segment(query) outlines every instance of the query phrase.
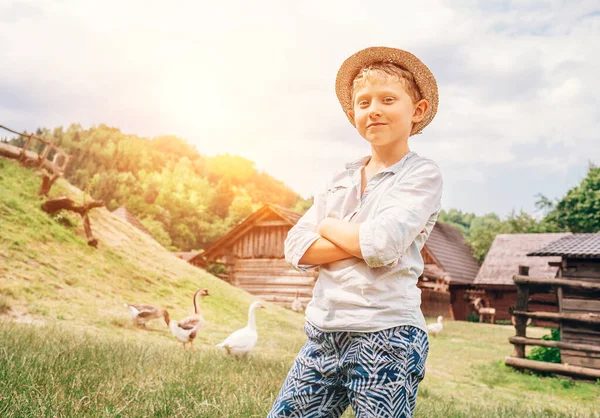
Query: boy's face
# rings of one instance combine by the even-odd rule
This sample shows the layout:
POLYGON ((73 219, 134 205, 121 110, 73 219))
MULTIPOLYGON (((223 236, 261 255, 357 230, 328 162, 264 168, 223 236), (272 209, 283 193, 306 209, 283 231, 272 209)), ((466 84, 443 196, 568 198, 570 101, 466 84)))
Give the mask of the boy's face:
POLYGON ((355 124, 360 135, 373 145, 390 145, 397 142, 407 141, 411 131, 413 123, 419 122, 424 117, 428 107, 428 102, 423 99, 414 104, 399 81, 390 79, 383 82, 373 83, 367 83, 355 93, 352 114, 355 124))

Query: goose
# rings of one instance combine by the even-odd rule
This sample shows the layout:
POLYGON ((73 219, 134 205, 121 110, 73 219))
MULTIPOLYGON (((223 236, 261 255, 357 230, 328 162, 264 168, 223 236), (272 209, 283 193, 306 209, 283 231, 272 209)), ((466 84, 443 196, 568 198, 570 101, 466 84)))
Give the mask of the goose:
POLYGON ((188 342, 190 345, 190 349, 193 348, 193 341, 199 330, 203 328, 205 321, 199 310, 199 299, 209 295, 208 289, 203 288, 196 291, 193 298, 194 304, 194 314, 184 318, 179 321, 169 319, 168 324, 173 336, 183 344, 184 350, 188 342))
POLYGON ((156 318, 165 317, 166 311, 155 306, 146 304, 131 304, 125 303, 124 306, 128 308, 133 321, 134 326, 145 327, 146 322, 156 318))
POLYGON ((291 309, 296 312, 303 312, 304 310, 304 308, 302 302, 298 299, 299 292, 300 291, 296 290, 295 298, 292 303, 291 305, 291 309))
POLYGON ((438 316, 437 321, 436 323, 428 324, 427 326, 428 332, 429 334, 434 336, 435 337, 443 330, 443 326, 442 322, 443 318, 442 316, 438 316))
POLYGON ((235 331, 227 337, 224 341, 217 345, 217 347, 224 348, 229 355, 246 355, 253 349, 257 342, 258 336, 256 327, 255 310, 258 309, 267 309, 260 301, 255 301, 250 305, 248 316, 248 325, 241 329, 235 331))

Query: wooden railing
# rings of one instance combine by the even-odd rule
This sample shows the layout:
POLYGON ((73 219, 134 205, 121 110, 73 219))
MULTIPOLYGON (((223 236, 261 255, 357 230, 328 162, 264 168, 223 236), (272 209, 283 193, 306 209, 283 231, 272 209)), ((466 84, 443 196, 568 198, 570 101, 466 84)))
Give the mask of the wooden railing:
MULTIPOLYGON (((556 322, 561 326, 566 323, 578 324, 595 332, 600 328, 600 315, 592 313, 586 313, 548 312, 528 312, 528 305, 531 294, 555 291, 560 295, 563 289, 579 291, 592 297, 600 295, 600 283, 594 283, 587 281, 556 278, 540 278, 528 276, 528 268, 520 266, 518 275, 512 277, 518 289, 516 307, 509 312, 516 317, 515 326, 516 335, 509 338, 509 342, 515 346, 514 355, 506 357, 505 364, 518 369, 527 369, 544 372, 575 376, 591 379, 600 379, 600 369, 563 364, 541 362, 524 358, 526 345, 551 347, 579 352, 589 355, 597 355, 600 351, 600 346, 593 345, 558 341, 550 341, 526 337, 526 325, 529 318, 546 320, 556 322)), ((561 301, 559 296, 559 305, 561 301)))
POLYGON ((0 124, 0 128, 25 138, 26 142, 22 148, 12 145, 4 143, 0 143, 0 154, 10 158, 18 159, 23 164, 29 166, 34 166, 40 168, 45 168, 49 174, 44 176, 40 190, 40 195, 47 195, 52 185, 58 177, 63 175, 71 159, 71 157, 47 139, 31 134, 20 133, 4 126, 0 124), (44 146, 42 152, 39 154, 29 150, 32 145, 34 140, 41 142, 44 146), (51 162, 48 157, 53 150, 55 153, 51 162))

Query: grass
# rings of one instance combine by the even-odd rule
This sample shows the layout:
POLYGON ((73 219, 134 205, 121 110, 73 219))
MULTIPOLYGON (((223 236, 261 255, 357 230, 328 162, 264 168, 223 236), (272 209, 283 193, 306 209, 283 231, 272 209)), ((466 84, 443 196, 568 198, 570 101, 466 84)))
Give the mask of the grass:
MULTIPOLYGON (((38 327, 0 320, 0 416, 5 417, 88 417, 265 417, 302 341, 287 342, 281 339, 281 356, 264 347, 253 352, 247 360, 228 357, 211 345, 198 347, 192 351, 184 351, 169 335, 165 326, 152 328, 148 331, 134 329, 129 320, 114 320, 106 327, 79 326, 58 320, 38 327)), ((508 351, 505 336, 512 334, 508 327, 455 322, 447 324, 444 334, 432 341, 427 375, 420 387, 416 417, 598 417, 597 405, 600 398, 600 384, 578 382, 560 378, 542 378, 517 372, 503 365, 501 360, 492 358, 495 352, 508 351), (477 338, 478 334, 488 335, 480 346, 477 338), (453 357, 458 344, 462 347, 460 357, 453 357), (481 349, 492 354, 481 356, 481 349)), ((212 340, 216 337, 208 330, 205 336, 212 340)), ((350 410, 343 417, 353 417, 350 410)))
MULTIPOLYGON (((147 236, 101 209, 92 210, 92 228, 100 243, 98 250, 87 246, 79 218, 50 217, 39 209, 42 201, 37 195, 40 179, 16 163, 0 158, 0 365, 0 417, 265 417, 295 356, 305 340, 302 330, 303 316, 272 305, 258 313, 259 343, 247 361, 229 358, 213 347, 233 330, 245 325, 248 307, 254 297, 172 256, 147 236), (198 287, 208 287, 212 295, 202 301, 202 309, 208 325, 197 338, 195 352, 184 352, 161 321, 150 322, 147 331, 133 328, 123 302, 154 303, 167 308, 174 319, 191 313, 191 296, 198 287)), ((509 326, 450 321, 438 338, 432 338, 426 378, 420 386, 416 417, 599 417, 600 384, 542 377, 517 372, 503 364, 503 358, 513 352, 507 340, 515 331, 509 326)), ((82 200, 81 192, 61 180, 53 188, 54 195, 65 194, 82 200)), ((528 328, 529 336, 540 337, 548 330, 528 328)), ((349 410, 343 417, 354 416, 349 410)))

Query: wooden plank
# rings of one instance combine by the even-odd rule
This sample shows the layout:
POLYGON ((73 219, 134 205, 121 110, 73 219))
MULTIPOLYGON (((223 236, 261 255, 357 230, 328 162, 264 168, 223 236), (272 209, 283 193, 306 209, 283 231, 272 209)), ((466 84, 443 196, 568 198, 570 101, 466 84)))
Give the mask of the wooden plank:
POLYGON ((258 286, 265 285, 283 285, 291 287, 296 286, 307 286, 312 288, 314 284, 313 278, 309 277, 275 277, 263 278, 265 277, 257 278, 257 277, 241 275, 240 273, 236 272, 236 276, 240 284, 242 283, 252 285, 258 286))
POLYGON ((593 282, 600 283, 600 261, 591 259, 580 260, 569 258, 567 258, 567 264, 562 276, 579 280, 589 281, 593 282))
POLYGON ((561 286, 565 288, 600 291, 600 283, 594 278, 595 282, 588 282, 581 279, 576 280, 552 278, 540 278, 525 276, 515 275, 513 279, 516 285, 527 285, 531 287, 547 287, 549 288, 561 286))
MULTIPOLYGON (((271 300, 275 299, 283 301, 287 301, 291 302, 295 299, 295 294, 270 292, 265 292, 249 289, 248 290, 244 289, 244 290, 253 295, 265 300, 271 300)), ((304 293, 299 295, 299 299, 304 302, 304 301, 308 301, 312 298, 312 294, 308 294, 304 293)))
POLYGON ((505 358, 505 364, 520 369, 528 369, 557 374, 582 377, 588 379, 600 379, 600 370, 584 367, 553 363, 544 362, 524 359, 509 356, 505 358))
POLYGON ((512 344, 519 344, 535 346, 553 347, 554 348, 577 350, 580 351, 596 353, 600 354, 600 345, 588 344, 579 344, 568 342, 560 341, 544 340, 535 338, 515 337, 510 337, 508 341, 512 344))
POLYGON ((573 299, 571 298, 563 298, 562 305, 563 310, 573 312, 577 311, 584 312, 593 312, 600 313, 600 300, 573 299))
MULTIPOLYGON (((585 323, 590 324, 600 324, 600 315, 596 314, 580 314, 566 313, 544 312, 529 312, 518 310, 516 310, 512 313, 516 316, 520 316, 528 318, 532 318, 550 320, 559 322, 560 321, 569 321, 585 323)), ((517 336, 523 336, 522 334, 517 336)))
POLYGON ((248 290, 259 291, 267 293, 285 293, 294 294, 297 290, 302 293, 308 293, 312 294, 313 289, 312 286, 302 285, 293 286, 277 284, 265 284, 255 285, 251 283, 247 282, 240 282, 238 287, 243 288, 248 290))
POLYGON ((591 354, 587 354, 574 351, 561 350, 561 363, 573 366, 578 366, 590 368, 600 370, 600 358, 595 355, 591 354))
POLYGON ((255 223, 255 225, 263 227, 267 227, 282 226, 288 227, 291 225, 287 222, 282 220, 266 220, 255 223))

